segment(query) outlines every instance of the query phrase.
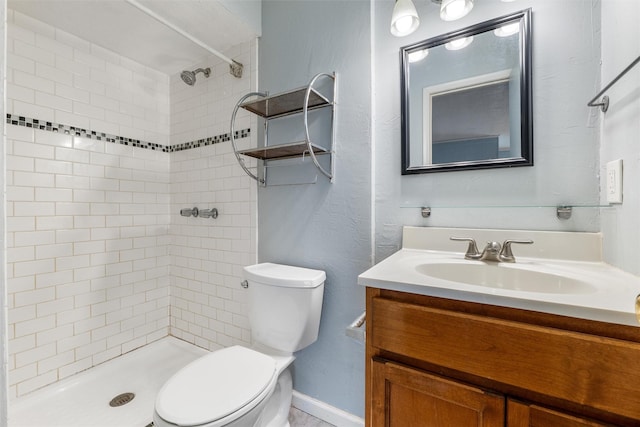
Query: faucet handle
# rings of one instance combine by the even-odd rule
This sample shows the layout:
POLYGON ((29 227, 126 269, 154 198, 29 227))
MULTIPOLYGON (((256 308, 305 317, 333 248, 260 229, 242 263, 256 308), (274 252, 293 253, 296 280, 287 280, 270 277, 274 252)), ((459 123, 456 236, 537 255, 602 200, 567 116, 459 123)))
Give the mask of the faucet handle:
POLYGON ((474 260, 479 259, 481 255, 478 249, 475 241, 473 238, 461 237, 450 237, 450 240, 455 241, 465 241, 469 242, 467 250, 465 254, 465 259, 469 259, 474 260))
POLYGON ((504 241, 502 248, 499 255, 500 261, 513 263, 515 262, 515 258, 512 252, 511 248, 511 244, 534 244, 533 240, 515 240, 509 239, 504 241))

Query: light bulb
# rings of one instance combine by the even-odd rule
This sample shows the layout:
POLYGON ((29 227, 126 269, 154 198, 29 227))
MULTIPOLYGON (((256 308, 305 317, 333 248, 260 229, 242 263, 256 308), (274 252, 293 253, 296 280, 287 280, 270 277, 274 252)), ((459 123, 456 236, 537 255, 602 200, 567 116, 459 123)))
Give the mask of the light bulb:
POLYGON ((400 37, 408 35, 417 29, 420 22, 416 9, 411 0, 396 0, 392 15, 390 31, 395 36, 400 37))
POLYGON ((405 16, 396 20, 394 25, 396 29, 399 33, 408 34, 408 32, 413 24, 414 18, 410 16, 405 16))
POLYGON ((471 44, 473 40, 473 36, 469 36, 471 37, 466 37, 453 40, 445 44, 445 48, 448 50, 459 50, 464 48, 471 44))
POLYGON ((423 49, 418 51, 410 52, 408 55, 408 59, 410 63, 413 63, 418 62, 427 57, 429 53, 429 49, 423 49))
POLYGON ((499 27, 494 30, 494 34, 499 37, 507 37, 511 35, 515 34, 519 32, 519 24, 520 23, 517 22, 505 25, 501 27, 499 27))
POLYGON ((459 19, 465 16, 470 12, 474 5, 473 0, 442 0, 440 14, 441 19, 447 21, 451 21, 459 19))

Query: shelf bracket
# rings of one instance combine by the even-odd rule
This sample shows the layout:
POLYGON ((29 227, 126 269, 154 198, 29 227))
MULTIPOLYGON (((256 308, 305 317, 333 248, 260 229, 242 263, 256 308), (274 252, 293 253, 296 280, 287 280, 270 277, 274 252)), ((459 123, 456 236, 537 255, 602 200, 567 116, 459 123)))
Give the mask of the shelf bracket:
POLYGON ((253 96, 266 97, 268 93, 258 92, 250 92, 242 97, 236 104, 232 114, 230 129, 230 137, 233 150, 236 158, 239 164, 245 173, 262 185, 266 185, 265 180, 260 178, 251 172, 246 166, 244 160, 240 156, 235 141, 235 122, 237 114, 241 104, 248 98, 253 96))

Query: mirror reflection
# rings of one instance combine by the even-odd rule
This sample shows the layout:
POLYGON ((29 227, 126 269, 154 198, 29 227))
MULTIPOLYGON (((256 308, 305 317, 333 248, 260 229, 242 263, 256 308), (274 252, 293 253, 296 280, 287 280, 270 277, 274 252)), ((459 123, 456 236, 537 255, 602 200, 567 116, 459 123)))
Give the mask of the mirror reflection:
POLYGON ((532 165, 532 125, 531 121, 529 24, 530 10, 499 18, 402 48, 403 83, 402 118, 403 174, 456 170, 461 169, 532 165))

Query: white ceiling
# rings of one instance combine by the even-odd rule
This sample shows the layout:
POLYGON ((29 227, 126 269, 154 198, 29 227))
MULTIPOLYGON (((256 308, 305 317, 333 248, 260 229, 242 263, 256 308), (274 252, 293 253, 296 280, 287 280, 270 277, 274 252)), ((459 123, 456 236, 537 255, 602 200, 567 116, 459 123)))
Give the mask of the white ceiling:
MULTIPOLYGON (((166 74, 171 75, 188 68, 206 58, 210 53, 123 0, 8 0, 8 7, 126 57, 166 74)), ((181 29, 212 48, 223 53, 233 45, 247 41, 257 36, 260 31, 232 13, 217 0, 141 0, 140 3, 181 29)))

